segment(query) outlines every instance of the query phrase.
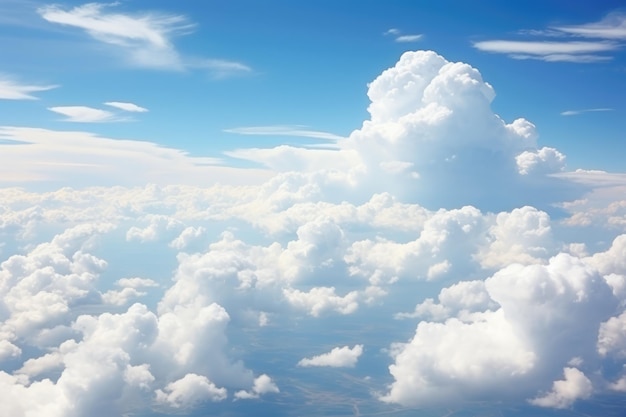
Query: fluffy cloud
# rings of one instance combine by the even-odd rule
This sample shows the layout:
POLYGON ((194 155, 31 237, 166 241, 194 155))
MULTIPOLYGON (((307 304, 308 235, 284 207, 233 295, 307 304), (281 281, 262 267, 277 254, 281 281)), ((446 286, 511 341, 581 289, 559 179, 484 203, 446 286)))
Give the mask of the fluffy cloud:
POLYGON ((521 118, 507 124, 491 110, 490 105, 495 96, 493 87, 483 80, 479 71, 464 63, 450 62, 430 50, 404 53, 395 66, 386 70, 369 84, 368 95, 371 101, 368 110, 371 116, 345 140, 338 142, 339 150, 302 149, 283 145, 272 149, 246 149, 230 152, 230 156, 253 160, 279 171, 300 170, 325 173, 324 177, 333 180, 334 188, 325 183, 320 193, 327 199, 341 195, 356 200, 367 198, 373 193, 389 192, 406 201, 417 201, 428 208, 457 207, 468 204, 491 210, 509 209, 524 204, 545 205, 546 200, 562 201, 585 190, 579 185, 575 186, 560 178, 548 175, 563 169, 564 157, 556 149, 536 147, 537 135, 533 124, 521 118))
POLYGON ((253 386, 251 390, 249 391, 242 390, 235 393, 235 398, 240 399, 255 399, 260 397, 261 395, 271 393, 278 393, 281 391, 279 389, 269 376, 264 374, 256 378, 255 378, 253 386))
POLYGON ((305 367, 354 367, 363 352, 363 345, 356 345, 351 348, 348 346, 333 348, 330 352, 308 358, 304 358, 298 362, 298 366, 305 367))
MULTIPOLYGON (((626 235, 618 236, 623 205, 607 196, 602 202, 584 203, 584 192, 593 187, 598 194, 622 187, 623 180, 607 173, 565 172, 563 155, 550 147, 538 147, 535 127, 523 118, 507 123, 490 110, 494 89, 468 64, 449 62, 433 52, 409 52, 368 86, 370 119, 332 149, 287 148, 238 150, 232 153, 270 165, 271 170, 245 171, 205 165, 217 162, 142 142, 109 139, 85 133, 2 127, 1 138, 12 143, 1 154, 0 171, 18 181, 54 178, 63 183, 80 173, 83 187, 41 192, 9 187, 0 190, 0 236, 3 242, 0 278, 0 415, 119 416, 152 408, 161 413, 176 413, 226 398, 255 400, 266 394, 301 396, 280 380, 296 387, 304 371, 293 366, 356 366, 364 351, 359 341, 373 341, 391 355, 373 355, 369 387, 386 403, 415 406, 498 400, 550 407, 568 407, 604 390, 623 391, 624 333, 626 294, 626 235), (596 204, 584 234, 571 219, 560 220, 551 213, 553 201, 574 214, 596 204), (311 358, 311 342, 341 336, 341 346, 311 358), (105 179, 137 187, 90 187, 105 179), (54 159, 63 169, 42 168, 42 162, 54 159), (246 185, 215 184, 215 177, 246 185), (375 371, 389 365, 389 374, 375 371)), ((104 14, 101 5, 85 14, 104 14)), ((310 391, 323 390, 311 379, 310 391)), ((129 42, 123 33, 111 39, 129 42)))
POLYGON ((191 373, 186 375, 182 378, 169 384, 162 390, 156 390, 156 402, 176 409, 184 409, 189 408, 203 401, 220 401, 226 399, 227 393, 224 388, 218 388, 210 381, 206 377, 191 373))
POLYGON ((564 380, 559 380, 554 382, 552 390, 544 396, 539 397, 529 400, 531 404, 543 407, 562 408, 566 408, 572 405, 576 400, 589 398, 593 391, 593 387, 591 381, 587 378, 583 372, 575 368, 568 367, 563 369, 564 375, 564 380))

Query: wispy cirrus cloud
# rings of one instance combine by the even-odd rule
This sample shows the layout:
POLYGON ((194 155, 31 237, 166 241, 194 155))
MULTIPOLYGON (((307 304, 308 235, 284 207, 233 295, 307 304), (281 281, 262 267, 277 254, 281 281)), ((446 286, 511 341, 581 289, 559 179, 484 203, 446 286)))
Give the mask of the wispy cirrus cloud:
POLYGON ((519 34, 523 36, 550 38, 550 40, 490 40, 474 42, 473 46, 477 49, 487 52, 505 54, 514 59, 535 59, 550 62, 566 62, 587 63, 602 62, 612 60, 613 56, 607 53, 619 51, 623 45, 620 40, 626 39, 626 15, 618 13, 613 13, 598 22, 579 25, 557 26, 542 30, 530 30, 520 31, 519 34), (572 40, 573 37, 583 37, 589 39, 584 41, 572 40), (564 39, 556 42, 554 38, 564 39))
POLYGON ((392 28, 382 33, 386 36, 393 36, 395 41, 399 43, 409 43, 418 41, 423 38, 423 34, 407 34, 403 35, 399 29, 395 28, 392 28))
POLYGON ((59 87, 56 85, 39 85, 23 84, 15 80, 11 77, 5 74, 0 73, 0 99, 13 100, 35 100, 38 98, 31 93, 33 93, 50 90, 59 87))
POLYGON ((554 27, 553 29, 568 34, 590 38, 596 38, 622 40, 626 38, 626 13, 618 12, 609 13, 605 18, 597 22, 579 25, 563 26, 554 27))
POLYGON ((120 102, 113 101, 109 102, 105 102, 104 104, 115 108, 129 112, 148 112, 148 109, 145 108, 129 102, 120 102))
POLYGON ((565 116, 573 116, 591 112, 609 112, 615 110, 611 108, 591 108, 589 109, 573 110, 569 110, 561 112, 560 115, 565 116))
POLYGON ((54 107, 49 107, 48 110, 67 117, 63 120, 69 122, 88 123, 93 123, 108 122, 117 120, 115 114, 111 112, 86 106, 58 106, 54 107))
POLYGON ((579 62, 595 62, 611 60, 611 56, 597 55, 597 53, 602 52, 614 51, 620 48, 620 44, 609 41, 568 41, 564 42, 546 41, 521 41, 499 40, 488 40, 474 43, 474 47, 485 52, 500 53, 506 54, 515 59, 537 59, 554 62, 558 61, 579 62))
MULTIPOLYGON (((138 67, 179 71, 201 67, 197 62, 207 61, 190 58, 181 55, 172 41, 173 37, 190 34, 196 26, 183 15, 160 13, 144 13, 135 15, 113 12, 109 11, 119 3, 106 4, 102 3, 89 3, 69 9, 65 9, 58 5, 49 5, 41 7, 37 10, 40 16, 49 22, 81 29, 94 39, 98 41, 109 45, 124 53, 129 63, 138 67)), ((221 63, 219 74, 249 72, 249 67, 234 61, 221 60, 208 60, 209 63, 216 61, 221 63)), ((215 70, 215 65, 205 65, 206 69, 215 70)))
POLYGON ((314 130, 309 129, 307 126, 299 125, 270 125, 266 126, 236 127, 238 128, 225 129, 224 132, 246 135, 275 136, 286 136, 303 137, 328 140, 334 141, 344 139, 342 136, 327 132, 314 130))

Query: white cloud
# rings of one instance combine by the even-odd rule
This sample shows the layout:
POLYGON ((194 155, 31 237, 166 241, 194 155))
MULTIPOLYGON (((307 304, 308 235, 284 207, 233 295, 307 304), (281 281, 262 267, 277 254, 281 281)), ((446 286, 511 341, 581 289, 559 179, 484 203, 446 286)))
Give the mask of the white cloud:
POLYGON ((159 285, 153 279, 146 278, 134 277, 132 278, 123 278, 116 281, 116 285, 126 288, 136 288, 155 287, 159 285))
POLYGON ((386 36, 391 35, 394 37, 395 42, 402 43, 406 43, 417 42, 423 38, 423 34, 409 34, 401 35, 402 31, 396 28, 391 28, 382 34, 386 36))
POLYGON ((114 101, 110 102, 105 102, 104 104, 108 106, 114 107, 125 111, 132 112, 148 112, 148 109, 145 108, 129 102, 119 102, 114 101))
POLYGON ((416 34, 412 35, 403 35, 396 37, 395 41, 401 43, 409 43, 418 41, 422 39, 423 35, 421 34, 416 34))
POLYGON ((475 42, 473 46, 478 49, 489 52, 506 54, 515 59, 536 59, 551 62, 572 62, 585 63, 602 62, 614 59, 610 55, 598 53, 607 52, 613 52, 619 50, 622 46, 618 41, 626 38, 625 14, 615 12, 598 22, 580 25, 562 26, 556 26, 546 30, 533 30, 519 32, 523 35, 533 37, 568 38, 562 41, 544 40, 524 40, 520 41, 504 40, 491 40, 475 42), (572 37, 583 37, 593 39, 588 41, 571 40, 572 37))
POLYGON ((238 183, 254 184, 269 178, 270 172, 254 169, 248 170, 217 166, 222 162, 218 159, 207 157, 193 157, 180 150, 165 147, 149 142, 106 138, 92 133, 77 131, 58 131, 45 129, 2 126, 0 130, 0 136, 6 143, 0 145, 0 176, 3 184, 22 184, 36 182, 41 185, 52 184, 54 188, 70 183, 75 186, 112 185, 144 185, 148 183, 173 184, 214 184, 218 182, 230 184, 238 183))
POLYGON ((615 109, 607 108, 590 108, 592 109, 572 110, 564 111, 560 113, 563 116, 571 116, 578 115, 591 112, 609 112, 614 110, 615 109))
POLYGON ((561 26, 554 27, 555 30, 566 33, 583 37, 621 40, 626 39, 626 14, 618 12, 609 13, 605 18, 597 22, 579 25, 561 26))
POLYGON ((160 13, 143 13, 135 15, 111 12, 108 10, 120 4, 89 3, 66 10, 57 4, 40 7, 38 11, 42 18, 49 22, 82 29, 94 39, 125 53, 128 61, 135 66, 149 68, 171 70, 183 70, 191 68, 206 68, 218 77, 250 71, 249 67, 238 62, 216 59, 185 57, 178 52, 172 41, 174 36, 190 34, 195 26, 183 15, 160 13))
MULTIPOLYGON (((548 391, 564 369, 583 366, 599 392, 622 389, 622 377, 606 370, 623 364, 626 293, 626 234, 615 238, 622 228, 600 228, 624 219, 623 174, 563 171, 558 150, 538 147, 535 125, 521 118, 508 124, 490 110, 494 90, 471 65, 450 62, 431 52, 411 52, 369 85, 370 118, 332 151, 284 147, 240 151, 285 172, 250 173, 205 165, 216 162, 144 142, 105 138, 88 133, 2 127, 2 140, 14 142, 1 151, 0 177, 59 174, 53 192, 39 192, 21 188, 0 188, 0 235, 4 262, 0 266, 0 353, 11 365, 0 372, 0 414, 21 417, 30 414, 71 417, 156 412, 188 412, 187 408, 227 398, 252 399, 276 392, 278 401, 300 401, 295 390, 283 395, 272 378, 249 368, 239 359, 249 357, 281 381, 297 384, 303 372, 292 365, 355 366, 364 351, 356 342, 374 337, 379 346, 389 346, 390 359, 372 355, 374 373, 366 384, 386 402, 420 406, 435 403, 452 406, 497 398, 518 403, 527 399, 558 406, 587 396, 586 376, 570 371, 548 391), (549 215, 550 203, 568 200, 572 211, 598 206, 584 232, 549 215), (313 357, 309 340, 339 334, 347 345, 313 357), (53 161, 75 167, 60 173, 39 167, 53 161), (586 195, 593 203, 577 203, 591 187, 599 194, 611 190, 612 196, 586 195), (242 174, 238 185, 216 184, 232 175, 242 174), (146 304, 129 304, 144 292, 146 304), (92 186, 104 177, 112 187, 92 186), (562 186, 573 187, 573 194, 562 193, 562 186), (393 316, 408 319, 402 323, 390 321, 393 316)), ((308 379, 312 394, 328 389, 308 379)))
MULTIPOLYGON (((614 51, 620 48, 620 45, 614 42, 606 41, 567 41, 563 42, 547 41, 518 41, 496 40, 474 42, 474 47, 482 51, 508 54, 514 57, 532 57, 536 59, 552 60, 559 60, 558 57, 563 57, 563 60, 571 60, 575 62, 579 58, 584 60, 592 54, 600 52, 607 52, 614 51)), ((599 55, 598 59, 604 58, 599 55)))
POLYGON ((336 295, 334 287, 316 287, 307 292, 294 289, 285 289, 283 293, 288 302, 295 307, 308 311, 312 316, 316 317, 328 311, 335 311, 344 314, 350 314, 354 312, 358 309, 358 293, 354 291, 350 292, 344 296, 336 295))
POLYGON ((235 393, 234 396, 237 399, 256 399, 265 394, 272 393, 278 393, 281 391, 279 389, 269 376, 264 374, 256 378, 253 385, 252 389, 249 391, 242 390, 235 393))
POLYGON ((383 34, 386 35, 399 35, 401 33, 399 29, 395 28, 390 28, 390 29, 384 32, 383 34))
POLYGON ((356 345, 351 348, 348 346, 333 348, 330 352, 308 358, 304 358, 298 362, 298 366, 305 367, 354 367, 363 352, 363 345, 356 345))
POLYGON ((223 401, 227 396, 227 392, 225 388, 219 388, 205 377, 200 375, 191 373, 178 380, 170 383, 162 390, 156 390, 156 399, 157 403, 176 409, 186 409, 206 401, 223 401))
POLYGON ((531 404, 543 407, 558 408, 569 408, 577 399, 586 399, 590 397, 593 391, 593 387, 591 382, 585 375, 585 374, 576 368, 567 367, 563 369, 564 376, 564 380, 555 381, 551 391, 543 396, 528 400, 531 404))
POLYGON ((49 107, 48 110, 49 110, 67 117, 64 121, 70 122, 89 123, 107 122, 116 120, 115 114, 111 112, 86 106, 58 106, 54 107, 49 107))
POLYGON ((38 98, 31 94, 42 91, 46 91, 59 87, 54 85, 41 86, 35 85, 23 84, 16 81, 7 75, 0 73, 0 99, 13 100, 34 100, 38 98))
POLYGON ((110 13, 106 10, 113 5, 97 3, 88 3, 65 11, 60 6, 54 5, 45 6, 38 9, 38 13, 47 21, 63 25, 76 27, 84 30, 91 36, 97 40, 127 50, 134 64, 142 66, 159 68, 182 69, 181 60, 169 37, 175 34, 188 32, 193 26, 183 16, 162 14, 144 14, 136 17, 119 13, 110 13))
POLYGON ((242 127, 227 129, 224 130, 225 132, 246 135, 279 136, 286 136, 303 137, 328 140, 334 141, 344 139, 342 136, 327 132, 312 130, 306 126, 296 125, 273 125, 269 126, 262 126, 242 127))

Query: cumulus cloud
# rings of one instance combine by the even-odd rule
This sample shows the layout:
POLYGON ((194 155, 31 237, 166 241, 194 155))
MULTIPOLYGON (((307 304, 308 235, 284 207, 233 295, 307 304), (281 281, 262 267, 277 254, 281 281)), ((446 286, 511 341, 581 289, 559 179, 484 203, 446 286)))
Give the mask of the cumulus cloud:
POLYGON ((256 378, 255 378, 253 386, 251 390, 249 391, 242 390, 235 393, 234 396, 237 399, 254 399, 258 398, 262 395, 270 393, 278 393, 281 391, 279 389, 269 376, 264 374, 256 378))
POLYGON ((305 367, 354 367, 363 352, 363 345, 356 345, 351 348, 348 346, 333 348, 330 352, 308 358, 304 358, 298 362, 298 366, 305 367))
POLYGON ((591 381, 585 375, 585 374, 576 368, 567 367, 563 369, 564 375, 564 380, 554 381, 552 390, 543 396, 528 400, 531 404, 543 407, 558 408, 569 408, 576 400, 589 398, 594 390, 591 381))
POLYGON ((226 389, 217 387, 205 377, 191 373, 186 375, 182 378, 169 384, 162 390, 156 390, 156 399, 157 403, 176 409, 186 409, 205 401, 221 401, 225 399, 227 395, 226 389))
POLYGON ((389 192, 406 201, 414 201, 431 208, 454 207, 470 204, 491 210, 508 209, 524 204, 544 204, 547 196, 563 201, 583 191, 580 185, 569 184, 565 179, 547 175, 563 170, 564 156, 552 148, 537 148, 537 133, 534 125, 527 120, 519 119, 507 124, 491 110, 490 105, 495 96, 494 88, 483 80, 479 71, 464 63, 449 62, 431 50, 404 53, 395 66, 386 70, 369 84, 368 93, 371 102, 368 108, 371 117, 345 140, 338 142, 339 150, 319 150, 298 148, 285 145, 270 149, 244 149, 228 152, 229 156, 250 160, 280 171, 324 172, 327 184, 322 190, 326 198, 349 195, 354 200, 364 199, 377 192, 389 192), (519 169, 518 156, 523 169, 519 169))
MULTIPOLYGON (((0 280, 0 415, 117 416, 143 412, 178 413, 227 398, 256 400, 267 393, 300 402, 298 389, 284 395, 283 380, 297 387, 305 366, 356 366, 365 349, 356 341, 373 340, 391 356, 372 355, 372 376, 366 381, 383 411, 401 406, 454 405, 493 400, 565 408, 598 392, 623 390, 624 336, 626 293, 626 235, 619 235, 625 206, 609 194, 625 184, 622 174, 565 170, 563 155, 554 148, 538 146, 536 127, 524 118, 507 123, 490 110, 494 89, 468 64, 450 62, 432 52, 409 52, 368 86, 370 117, 335 149, 277 148, 240 150, 233 153, 272 167, 259 172, 205 166, 217 162, 143 142, 104 138, 93 134, 7 127, 0 129, 3 140, 11 142, 1 153, 0 174, 50 179, 56 172, 60 182, 46 193, 22 188, 0 188, 0 237, 3 243, 0 280), (584 230, 551 213, 553 201, 573 213, 595 207, 584 230), (311 343, 333 335, 342 337, 340 346, 314 357, 311 343), (83 164, 61 172, 40 169, 43 164, 83 164), (216 183, 233 180, 229 175, 241 175, 238 185, 216 183), (255 368, 269 369, 271 377, 255 368)), ((307 395, 327 390, 319 381, 307 380, 307 395)))

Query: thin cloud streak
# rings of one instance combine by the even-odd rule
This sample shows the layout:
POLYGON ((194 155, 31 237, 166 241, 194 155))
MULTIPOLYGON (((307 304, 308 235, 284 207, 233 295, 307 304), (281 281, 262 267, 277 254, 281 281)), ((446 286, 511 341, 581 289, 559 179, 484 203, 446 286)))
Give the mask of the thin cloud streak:
POLYGON ((402 43, 406 43, 415 42, 421 40, 423 36, 422 34, 416 34, 414 35, 405 35, 399 36, 394 40, 397 42, 402 43))
POLYGON ((43 86, 23 84, 17 82, 6 75, 0 73, 0 99, 13 100, 37 100, 38 98, 30 93, 46 91, 59 87, 56 85, 51 85, 43 86))
POLYGON ((327 132, 312 130, 308 129, 304 126, 296 125, 272 125, 268 126, 262 126, 242 127, 227 129, 223 132, 247 135, 272 136, 288 136, 303 137, 335 141, 344 139, 344 137, 331 133, 327 132))
POLYGON ((108 106, 115 107, 115 108, 129 112, 148 112, 148 109, 145 108, 137 105, 133 103, 125 102, 118 102, 112 101, 114 102, 105 102, 104 104, 108 106))
POLYGON ((82 29, 94 39, 125 52, 129 63, 137 67, 166 70, 181 71, 200 68, 208 69, 221 78, 232 73, 248 72, 252 70, 246 65, 233 61, 214 59, 201 59, 181 56, 172 42, 173 36, 190 34, 196 26, 183 15, 156 13, 145 13, 132 16, 120 13, 106 12, 107 8, 113 7, 118 4, 90 3, 65 10, 55 4, 42 7, 37 10, 41 17, 49 22, 82 29))
POLYGON ((611 42, 556 42, 534 41, 519 41, 493 40, 491 41, 485 41, 477 42, 473 45, 478 49, 489 52, 510 53, 520 53, 536 55, 570 54, 589 53, 611 51, 615 50, 619 48, 619 44, 611 42))
POLYGON ((579 115, 584 113, 595 112, 607 112, 614 111, 614 109, 610 108, 590 108, 592 109, 571 110, 561 112, 560 115, 565 116, 570 116, 579 115))
POLYGON ((540 36, 553 38, 557 37, 564 38, 581 37, 595 40, 577 41, 565 40, 561 41, 529 40, 516 41, 512 40, 490 40, 474 42, 473 46, 481 51, 506 54, 512 59, 535 59, 550 62, 564 62, 587 63, 604 62, 614 59, 609 55, 601 55, 597 53, 604 53, 613 52, 621 49, 623 45, 617 41, 626 39, 626 15, 619 13, 612 13, 602 20, 598 22, 580 25, 564 26, 557 26, 542 30, 524 30, 517 33, 522 35, 538 37, 540 36))
POLYGON ((553 27, 557 30, 568 34, 591 38, 613 39, 617 40, 626 39, 626 14, 622 13, 611 13, 598 22, 580 25, 553 27))
POLYGON ((49 107, 48 110, 66 116, 65 122, 91 123, 109 122, 117 120, 114 113, 108 111, 85 106, 57 106, 55 107, 49 107))

